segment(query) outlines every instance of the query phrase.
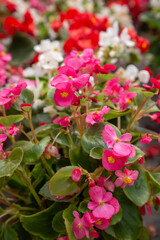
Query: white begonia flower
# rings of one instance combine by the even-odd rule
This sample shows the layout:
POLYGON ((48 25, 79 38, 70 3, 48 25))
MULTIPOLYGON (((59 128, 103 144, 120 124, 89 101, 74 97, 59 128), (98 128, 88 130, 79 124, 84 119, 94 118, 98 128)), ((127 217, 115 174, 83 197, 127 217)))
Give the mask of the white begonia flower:
POLYGON ((43 101, 39 99, 40 94, 42 91, 43 87, 43 83, 39 81, 38 82, 36 85, 36 86, 32 84, 33 85, 28 85, 27 88, 31 91, 33 91, 31 92, 35 95, 34 96, 33 108, 37 108, 37 107, 42 105, 43 103, 43 101))
POLYGON ((16 4, 16 11, 13 15, 16 17, 21 18, 23 18, 23 16, 28 9, 29 8, 29 4, 26 2, 22 0, 13 0, 10 2, 14 2, 12 3, 16 4))
POLYGON ((46 40, 42 40, 38 46, 37 44, 34 48, 35 51, 41 53, 54 51, 55 52, 61 52, 60 42, 58 41, 51 41, 48 39, 44 39, 46 40))
POLYGON ((23 76, 26 77, 30 77, 35 76, 35 69, 32 67, 27 67, 27 68, 23 70, 23 76))
POLYGON ((39 57, 39 59, 38 66, 42 68, 42 69, 49 70, 56 69, 58 66, 58 62, 62 62, 63 60, 62 54, 59 52, 46 52, 42 54, 39 57))
POLYGON ((103 47, 114 46, 118 44, 119 44, 120 40, 119 36, 118 35, 119 30, 118 23, 119 22, 115 22, 113 25, 113 27, 109 27, 106 31, 107 32, 102 31, 100 32, 100 36, 99 45, 103 47))
POLYGON ((150 76, 149 72, 145 70, 141 70, 138 74, 139 81, 142 83, 147 84, 149 82, 150 76))
POLYGON ((83 4, 83 0, 67 0, 66 3, 67 1, 67 6, 71 8, 75 8, 79 10, 79 11, 83 11, 84 9, 83 4))
POLYGON ((135 80, 137 76, 139 71, 137 67, 135 65, 131 64, 130 66, 129 64, 124 72, 124 75, 126 78, 132 80, 130 81, 134 81, 135 80))
POLYGON ((160 8, 160 0, 150 0, 150 3, 151 7, 156 8, 160 8))
POLYGON ((124 28, 121 33, 120 35, 120 39, 122 43, 123 43, 128 47, 133 47, 135 44, 135 42, 131 40, 130 41, 130 37, 128 33, 128 29, 126 28, 124 28))

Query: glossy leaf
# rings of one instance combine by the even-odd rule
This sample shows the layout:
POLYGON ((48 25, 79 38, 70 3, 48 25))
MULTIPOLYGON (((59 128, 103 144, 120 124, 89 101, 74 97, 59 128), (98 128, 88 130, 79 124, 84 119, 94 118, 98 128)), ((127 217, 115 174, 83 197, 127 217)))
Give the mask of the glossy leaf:
POLYGON ((52 225, 52 220, 55 215, 55 214, 64 209, 67 207, 67 204, 63 203, 54 203, 53 205, 48 208, 37 213, 29 216, 23 215, 20 218, 20 220, 25 230, 26 230, 32 234, 40 237, 47 240, 50 239, 48 240, 56 239, 54 238, 58 237, 58 233, 53 230, 52 225))
POLYGON ((96 160, 90 158, 88 154, 88 153, 85 152, 82 148, 78 147, 71 149, 69 153, 70 159, 70 161, 73 166, 77 166, 79 165, 83 168, 89 171, 90 172, 94 171, 98 166, 97 161, 94 161, 96 160))
POLYGON ((49 186, 49 190, 51 195, 62 197, 63 196, 71 195, 80 191, 80 185, 79 187, 78 183, 74 182, 71 177, 72 173, 72 172, 75 168, 75 166, 67 166, 69 167, 64 167, 57 171, 55 175, 50 179, 49 186))
POLYGON ((126 197, 120 189, 117 189, 115 193, 114 194, 115 196, 118 200, 122 209, 123 216, 122 217, 121 221, 105 230, 108 234, 115 238, 119 240, 134 240, 138 238, 141 232, 142 224, 141 219, 141 215, 139 209, 128 199, 126 197))
POLYGON ((15 143, 15 146, 21 146, 24 152, 24 157, 23 161, 26 163, 33 163, 37 161, 40 157, 41 156, 50 140, 50 137, 46 137, 40 141, 38 142, 40 143, 35 144, 31 142, 25 141, 19 141, 15 143))
POLYGON ((12 175, 17 168, 20 164, 22 162, 23 156, 23 152, 21 148, 16 148, 10 153, 12 154, 10 154, 8 159, 0 160, 0 178, 6 176, 12 176, 12 175))
POLYGON ((22 121, 24 119, 23 115, 9 115, 11 116, 4 117, 0 117, 0 124, 2 124, 6 127, 10 127, 12 124, 22 121))
POLYGON ((34 44, 33 39, 26 34, 22 33, 16 33, 13 37, 10 45, 8 50, 10 54, 11 52, 12 57, 12 61, 11 61, 13 65, 21 65, 31 60, 34 54, 34 52, 33 48, 34 44))
POLYGON ((93 158, 98 159, 102 159, 103 154, 105 149, 101 147, 94 147, 96 148, 92 148, 90 151, 90 156, 93 158))

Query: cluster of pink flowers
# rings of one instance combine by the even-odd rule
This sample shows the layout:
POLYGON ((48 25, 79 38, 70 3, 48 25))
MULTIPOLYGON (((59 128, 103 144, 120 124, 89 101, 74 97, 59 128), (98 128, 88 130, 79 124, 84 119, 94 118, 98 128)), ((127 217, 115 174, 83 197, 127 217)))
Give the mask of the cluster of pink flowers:
POLYGON ((110 101, 115 104, 119 104, 117 105, 123 110, 127 108, 132 102, 132 100, 137 94, 133 92, 129 92, 130 82, 130 80, 126 81, 125 85, 123 86, 124 87, 120 86, 118 77, 115 77, 115 78, 107 82, 106 86, 103 90, 103 91, 110 101))
POLYGON ((88 209, 89 209, 93 212, 89 213, 87 210, 81 219, 77 211, 72 212, 75 218, 73 224, 73 230, 75 235, 77 239, 82 239, 85 235, 88 239, 89 237, 89 229, 90 231, 90 236, 96 238, 99 236, 98 232, 96 231, 94 227, 103 230, 107 229, 111 220, 112 216, 118 213, 120 206, 117 200, 113 197, 111 192, 106 192, 105 188, 103 187, 99 186, 95 186, 90 188, 89 193, 91 200, 93 200, 88 203, 88 209))
POLYGON ((89 81, 91 76, 95 73, 102 72, 102 71, 108 73, 110 69, 111 70, 115 70, 115 67, 111 65, 106 65, 102 68, 100 65, 100 60, 93 57, 93 49, 85 49, 81 54, 78 52, 73 50, 64 60, 64 66, 58 68, 58 76, 54 77, 51 82, 51 86, 55 87, 56 89, 54 95, 54 100, 57 105, 62 106, 67 106, 70 104, 76 105, 82 96, 80 96, 79 91, 80 90, 87 87, 91 87, 91 83, 89 81), (77 92, 78 96, 75 94, 77 92))
POLYGON ((17 81, 19 82, 15 85, 11 85, 7 88, 3 88, 0 92, 0 106, 1 106, 5 105, 4 106, 7 111, 11 106, 12 103, 17 102, 15 101, 19 98, 20 92, 21 94, 22 89, 25 89, 27 85, 26 83, 22 81, 17 81))

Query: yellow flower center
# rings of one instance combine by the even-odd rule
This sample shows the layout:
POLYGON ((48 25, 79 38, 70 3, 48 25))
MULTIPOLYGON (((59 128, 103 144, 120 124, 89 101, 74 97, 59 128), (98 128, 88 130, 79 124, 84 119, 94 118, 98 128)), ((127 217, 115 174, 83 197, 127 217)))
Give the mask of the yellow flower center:
POLYGON ((69 76, 68 79, 71 80, 72 80, 72 76, 69 76))
POLYGON ((132 180, 130 178, 126 177, 125 177, 123 181, 124 181, 124 183, 128 184, 132 183, 132 180))
POLYGON ((15 86, 11 84, 11 85, 8 86, 11 88, 13 88, 15 86))
POLYGON ((98 111, 95 111, 94 114, 98 114, 98 111))
POLYGON ((99 220, 94 223, 97 225, 101 225, 103 223, 101 222, 103 221, 99 220))
POLYGON ((82 226, 79 222, 78 227, 79 229, 83 227, 82 226))
POLYGON ((55 47, 53 50, 56 51, 60 50, 59 49, 55 47))
POLYGON ((142 46, 142 48, 146 48, 147 44, 145 43, 143 43, 142 46))
POLYGON ((104 202, 102 201, 100 202, 99 203, 100 206, 104 204, 104 202))
POLYGON ((68 97, 68 93, 67 92, 63 92, 59 94, 64 98, 68 97))
POLYGON ((94 17, 92 17, 91 20, 94 24, 96 22, 96 18, 94 17))
POLYGON ((115 163, 115 159, 112 157, 108 157, 109 164, 110 163, 115 163))
POLYGON ((51 159, 51 156, 48 152, 47 154, 46 152, 45 157, 47 160, 51 159))
POLYGON ((126 103, 130 105, 132 102, 132 101, 128 99, 126 102, 126 103))
POLYGON ((2 51, 1 54, 1 56, 5 56, 6 54, 6 53, 2 51))
POLYGON ((153 201, 151 200, 149 201, 148 202, 149 206, 152 206, 153 205, 153 201))
POLYGON ((121 140, 118 138, 114 141, 119 142, 121 140))

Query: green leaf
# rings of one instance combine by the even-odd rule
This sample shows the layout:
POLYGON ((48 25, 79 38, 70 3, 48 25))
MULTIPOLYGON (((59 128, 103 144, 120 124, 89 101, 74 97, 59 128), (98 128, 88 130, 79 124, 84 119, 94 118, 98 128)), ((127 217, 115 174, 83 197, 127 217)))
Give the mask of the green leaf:
POLYGON ((22 121, 24 119, 23 115, 9 115, 11 116, 4 117, 0 117, 0 124, 2 124, 6 127, 10 127, 12 124, 22 121))
POLYGON ((150 97, 154 96, 155 93, 147 91, 144 91, 142 92, 145 97, 150 97))
MULTIPOLYGON (((100 122, 90 126, 84 134, 81 140, 83 149, 87 152, 90 153, 90 150, 94 148, 95 147, 101 147, 107 149, 107 147, 102 138, 102 132, 106 124, 102 122, 100 122)), ((120 137, 121 134, 119 130, 113 124, 107 123, 108 125, 112 126, 115 130, 118 137, 120 137)))
POLYGON ((73 166, 66 166, 68 167, 64 167, 57 171, 55 175, 50 179, 49 186, 49 190, 51 195, 58 196, 63 197, 61 196, 71 195, 80 191, 80 187, 79 187, 78 183, 74 182, 71 177, 72 173, 72 171, 76 168, 73 166))
POLYGON ((123 213, 122 212, 122 208, 120 208, 119 212, 115 215, 112 216, 111 220, 109 225, 114 225, 121 221, 123 213))
POLYGON ((90 211, 87 206, 88 206, 88 204, 90 200, 85 200, 81 202, 78 208, 78 212, 79 211, 84 214, 86 211, 90 211))
POLYGON ((19 100, 20 105, 21 103, 25 103, 32 104, 34 99, 34 95, 33 92, 28 89, 23 89, 21 92, 19 100))
POLYGON ((93 158, 98 159, 102 159, 103 154, 105 149, 101 147, 94 147, 96 148, 92 148, 90 151, 90 156, 93 158))
MULTIPOLYGON (((42 133, 48 134, 55 128, 54 124, 46 124, 41 126, 40 126, 34 129, 37 136, 44 134, 42 133)), ((32 132, 31 131, 27 134, 30 136, 32 136, 32 132)))
POLYGON ((144 205, 144 204, 148 202, 151 192, 151 188, 148 180, 148 176, 146 172, 140 165, 133 165, 128 169, 135 170, 139 171, 139 174, 137 180, 135 181, 133 186, 128 186, 128 185, 124 188, 124 192, 129 199, 136 205, 140 207, 144 205))
POLYGON ((33 240, 33 239, 30 234, 26 231, 24 229, 19 221, 16 222, 12 225, 13 227, 16 231, 18 235, 19 239, 20 240, 33 240))
MULTIPOLYGON (((70 140, 68 134, 61 133, 56 140, 57 143, 64 145, 68 147, 71 147, 72 145, 70 140)), ((59 131, 59 129, 54 129, 54 131, 52 133, 54 138, 55 138, 59 131)))
POLYGON ((138 238, 140 234, 142 226, 141 215, 139 209, 129 200, 126 197, 123 193, 121 189, 116 189, 115 194, 114 192, 114 197, 118 199, 119 202, 122 209, 123 215, 121 221, 116 224, 117 225, 109 226, 109 228, 105 230, 108 234, 119 240, 134 240, 138 238))
POLYGON ((79 165, 83 168, 89 171, 90 172, 94 171, 98 166, 97 161, 96 161, 93 159, 89 158, 88 152, 87 154, 81 147, 75 147, 77 148, 72 148, 69 153, 70 159, 70 161, 73 166, 77 166, 79 165))
POLYGON ((139 158, 144 156, 144 152, 142 151, 137 147, 133 145, 132 144, 132 148, 133 146, 136 151, 136 156, 133 158, 128 158, 128 160, 126 164, 126 165, 132 163, 133 163, 139 159, 139 158))
POLYGON ((99 83, 101 83, 106 82, 115 78, 117 76, 114 74, 97 74, 99 83))
POLYGON ((4 230, 4 231, 3 235, 4 233, 3 240, 18 240, 19 239, 17 234, 15 230, 9 226, 6 226, 4 230))
POLYGON ((2 187, 3 187, 5 183, 5 177, 1 177, 3 178, 0 178, 0 191, 2 187))
POLYGON ((67 202, 71 201, 72 197, 71 196, 67 196, 59 199, 57 198, 55 197, 57 196, 52 196, 49 191, 49 182, 50 181, 46 182, 42 188, 40 190, 39 194, 40 194, 46 198, 53 201, 60 202, 67 202))
POLYGON ((149 235, 148 230, 144 227, 143 226, 140 237, 139 236, 139 240, 151 240, 150 236, 149 235))
POLYGON ((146 172, 149 177, 152 184, 153 194, 156 194, 160 192, 160 173, 157 172, 157 173, 152 174, 148 171, 146 169, 146 172))
POLYGON ((71 205, 66 209, 65 209, 63 213, 63 217, 65 221, 65 224, 67 232, 69 239, 70 240, 77 240, 77 237, 76 239, 73 231, 73 227, 72 227, 74 219, 73 212, 74 211, 76 210, 77 212, 77 208, 73 205, 71 205))
POLYGON ((23 156, 23 152, 21 148, 15 148, 9 156, 9 158, 8 159, 0 160, 0 178, 6 176, 12 176, 12 175, 16 169, 20 164, 22 162, 23 156))
POLYGON ((141 22, 142 21, 148 23, 150 26, 156 28, 158 30, 160 30, 160 26, 159 22, 160 20, 154 11, 150 11, 146 12, 140 15, 141 22))
POLYGON ((126 110, 120 112, 111 110, 110 111, 108 114, 104 114, 104 116, 103 116, 105 120, 109 120, 119 117, 127 115, 131 113, 133 111, 130 109, 126 110))
POLYGON ((52 220, 55 215, 55 214, 64 209, 68 206, 66 203, 57 203, 57 202, 50 206, 50 207, 35 214, 29 216, 25 216, 25 215, 20 216, 20 221, 22 224, 25 230, 26 230, 34 235, 38 236, 46 240, 52 240, 58 237, 58 233, 55 232, 52 227, 52 220))
POLYGON ((17 33, 13 36, 12 40, 11 45, 10 45, 8 50, 11 55, 12 55, 12 59, 11 63, 14 65, 21 65, 31 60, 34 54, 34 49, 33 51, 34 44, 33 40, 27 34, 21 33, 17 33))
POLYGON ((54 217, 52 221, 52 226, 54 230, 54 231, 62 233, 64 232, 65 234, 65 226, 63 216, 63 211, 59 211, 54 217))
POLYGON ((38 142, 40 143, 35 144, 31 142, 25 141, 19 141, 15 143, 15 146, 21 146, 24 152, 24 157, 23 162, 28 163, 33 163, 37 161, 40 157, 41 156, 50 140, 50 137, 46 137, 40 141, 38 142))

